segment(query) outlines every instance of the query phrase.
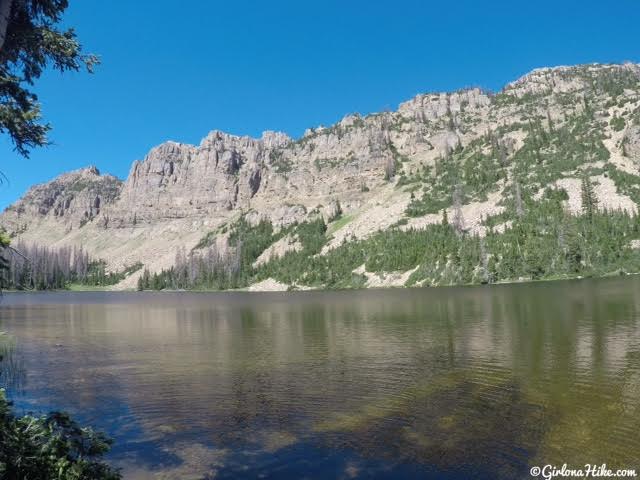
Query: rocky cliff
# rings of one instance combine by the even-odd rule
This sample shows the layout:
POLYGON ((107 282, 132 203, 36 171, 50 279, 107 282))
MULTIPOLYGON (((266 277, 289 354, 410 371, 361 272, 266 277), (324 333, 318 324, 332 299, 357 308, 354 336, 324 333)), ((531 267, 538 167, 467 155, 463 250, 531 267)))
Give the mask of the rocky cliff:
MULTIPOLYGON (((298 140, 278 132, 265 132, 260 139, 240 137, 213 130, 198 146, 168 142, 152 149, 142 161, 135 161, 123 182, 92 167, 61 175, 47 184, 35 186, 0 215, 0 225, 13 237, 49 245, 81 244, 116 270, 140 261, 152 272, 172 266, 178 246, 189 250, 213 239, 222 246, 227 242, 224 228, 243 218, 254 224, 265 218, 278 229, 321 215, 330 224, 320 256, 343 244, 392 228, 415 230, 440 222, 444 214, 464 218, 465 232, 485 236, 489 224, 505 229, 511 224, 507 215, 515 186, 525 202, 543 199, 545 188, 553 186, 566 192, 565 208, 577 215, 581 210, 580 182, 586 173, 592 178, 600 209, 622 209, 634 214, 637 210, 640 155, 640 66, 633 64, 618 65, 591 65, 537 69, 493 94, 476 88, 450 93, 424 93, 400 105, 397 111, 347 116, 333 126, 309 129, 298 140)), ((264 251, 277 256, 296 246, 296 239, 286 237, 264 251)), ((134 286, 135 276, 121 283, 122 288, 134 286)), ((267 263, 266 252, 259 262, 267 263)))

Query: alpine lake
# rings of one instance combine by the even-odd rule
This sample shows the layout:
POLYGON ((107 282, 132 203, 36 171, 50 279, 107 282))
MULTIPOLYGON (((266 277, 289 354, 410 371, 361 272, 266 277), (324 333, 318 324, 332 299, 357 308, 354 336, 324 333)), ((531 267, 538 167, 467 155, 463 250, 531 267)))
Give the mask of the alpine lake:
POLYGON ((278 478, 371 478, 498 479, 529 478, 532 466, 554 465, 581 468, 586 464, 640 469, 640 276, 471 287, 270 293, 104 292, 7 293, 0 304, 0 329, 9 333, 16 342, 8 391, 18 414, 62 410, 114 438, 114 445, 106 460, 121 468, 125 479, 278 478))

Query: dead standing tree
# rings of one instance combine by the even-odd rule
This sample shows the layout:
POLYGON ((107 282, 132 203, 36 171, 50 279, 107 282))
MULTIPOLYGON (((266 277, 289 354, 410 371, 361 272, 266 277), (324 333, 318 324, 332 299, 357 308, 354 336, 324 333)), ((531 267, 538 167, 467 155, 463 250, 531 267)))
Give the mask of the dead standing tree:
POLYGON ((32 284, 32 274, 33 267, 29 258, 17 249, 8 245, 0 245, 0 295, 2 295, 2 289, 5 285, 8 287, 15 287, 29 290, 33 289, 32 284), (19 263, 24 264, 24 270, 28 274, 20 284, 17 284, 12 280, 13 272, 11 267, 19 263))

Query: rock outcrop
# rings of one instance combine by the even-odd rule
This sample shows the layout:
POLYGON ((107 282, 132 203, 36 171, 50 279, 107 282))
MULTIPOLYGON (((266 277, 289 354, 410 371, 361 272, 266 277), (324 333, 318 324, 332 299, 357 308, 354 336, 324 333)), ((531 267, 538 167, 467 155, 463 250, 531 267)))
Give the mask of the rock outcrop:
MULTIPOLYGON (((152 271, 172 265, 177 247, 194 248, 203 238, 244 216, 251 224, 267 219, 279 229, 319 214, 329 221, 336 219, 338 208, 348 219, 331 230, 333 237, 325 249, 391 226, 404 219, 406 228, 416 228, 436 222, 441 213, 431 213, 406 220, 405 211, 416 189, 403 188, 409 178, 418 178, 425 189, 437 183, 439 162, 457 151, 496 152, 504 169, 514 169, 510 161, 524 147, 534 122, 551 131, 582 112, 590 112, 598 123, 612 167, 637 176, 640 163, 640 66, 633 64, 616 65, 592 65, 538 69, 509 84, 497 94, 474 88, 448 93, 425 93, 401 104, 396 112, 348 115, 333 126, 308 129, 299 140, 278 132, 265 132, 259 139, 213 131, 197 145, 168 142, 153 148, 143 160, 134 162, 124 182, 91 167, 64 174, 46 184, 35 186, 0 215, 0 226, 12 236, 50 245, 80 244, 115 269, 140 261, 152 271)), ((490 212, 501 212, 504 192, 511 191, 510 180, 496 185, 490 196, 468 199, 463 211, 474 219, 473 228, 482 233, 481 222, 490 212)), ((636 205, 625 191, 616 191, 616 184, 606 177, 596 194, 613 197, 602 205, 622 205, 635 212, 636 205)), ((581 169, 563 172, 559 184, 574 185, 581 169)), ((271 255, 297 244, 290 238, 270 250, 271 255)), ((532 180, 533 193, 544 187, 532 180)))
POLYGON ((101 174, 95 166, 89 167, 66 173, 47 183, 33 186, 20 201, 6 209, 2 215, 2 227, 14 234, 36 228, 42 220, 47 219, 52 220, 69 230, 80 228, 89 222, 99 219, 103 220, 106 217, 101 215, 105 207, 114 204, 122 189, 122 182, 114 176, 101 174))

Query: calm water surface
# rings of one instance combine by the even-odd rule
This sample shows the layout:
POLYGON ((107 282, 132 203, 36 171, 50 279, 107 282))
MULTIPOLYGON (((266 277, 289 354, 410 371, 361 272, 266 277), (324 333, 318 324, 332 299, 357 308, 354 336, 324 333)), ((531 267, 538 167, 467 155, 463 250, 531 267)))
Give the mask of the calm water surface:
POLYGON ((606 463, 611 467, 640 468, 640 277, 467 288, 284 293, 71 293, 7 294, 0 306, 0 330, 8 331, 16 339, 19 371, 9 390, 20 411, 66 410, 112 435, 116 441, 110 460, 123 468, 126 478, 479 478, 494 479, 527 478, 532 465, 606 463))

